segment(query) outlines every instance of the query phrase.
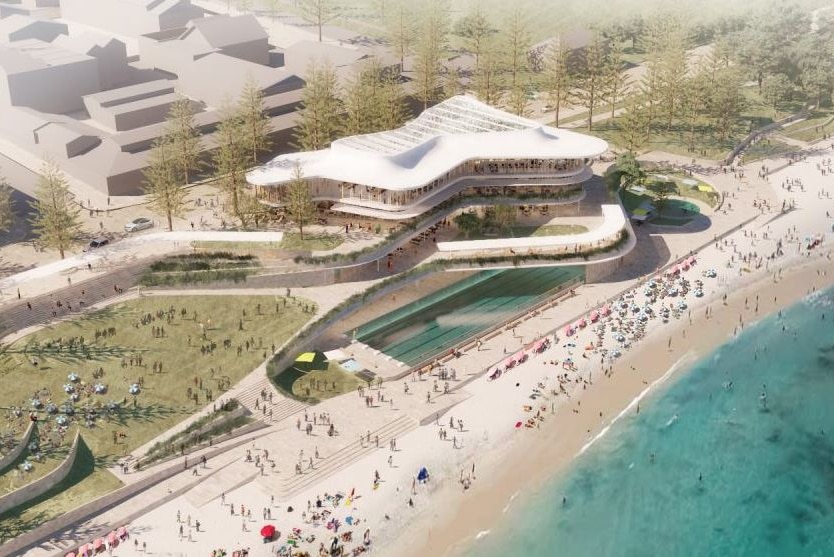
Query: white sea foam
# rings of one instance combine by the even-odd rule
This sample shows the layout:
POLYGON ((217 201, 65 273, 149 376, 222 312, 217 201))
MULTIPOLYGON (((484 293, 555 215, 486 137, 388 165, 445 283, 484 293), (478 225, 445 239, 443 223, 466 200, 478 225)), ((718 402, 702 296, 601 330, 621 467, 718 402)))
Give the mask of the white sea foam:
POLYGON ((482 530, 484 531, 480 531, 476 536, 475 539, 478 540, 489 535, 490 531, 491 530, 482 530))
POLYGON ((510 498, 508 502, 505 506, 502 511, 502 513, 506 513, 509 509, 513 501, 517 496, 519 493, 517 490, 510 498))
POLYGON ((616 417, 595 436, 584 445, 575 456, 581 455, 589 449, 595 443, 607 434, 611 426, 632 410, 649 392, 666 381, 691 354, 687 353, 674 363, 665 374, 650 384, 621 411, 616 417))

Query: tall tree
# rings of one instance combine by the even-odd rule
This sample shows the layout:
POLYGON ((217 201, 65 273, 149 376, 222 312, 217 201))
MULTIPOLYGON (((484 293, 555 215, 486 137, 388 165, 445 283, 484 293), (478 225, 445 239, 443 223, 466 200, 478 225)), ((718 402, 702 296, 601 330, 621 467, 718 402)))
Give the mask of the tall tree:
POLYGON ((4 176, 0 176, 0 231, 7 232, 9 231, 14 223, 15 218, 14 211, 14 203, 12 197, 13 190, 12 190, 4 176))
POLYGON ((344 135, 352 135, 375 132, 383 129, 381 123, 382 113, 386 108, 383 104, 383 94, 385 73, 376 58, 372 58, 362 66, 344 88, 343 103, 345 114, 343 131, 344 135))
POLYGON ((601 37, 597 33, 582 55, 580 74, 578 80, 577 97, 581 106, 587 110, 587 130, 592 130, 594 112, 601 102, 604 91, 605 77, 604 67, 605 57, 605 48, 601 37))
POLYGON ((315 215, 316 209, 313 201, 308 182, 304 177, 300 165, 295 166, 293 179, 287 186, 287 192, 285 208, 287 212, 298 227, 301 239, 303 240, 303 230, 305 225, 311 222, 315 215))
POLYGON ((464 39, 465 47, 475 58, 474 62, 473 73, 475 75, 479 74, 481 58, 491 38, 497 31, 488 18, 480 2, 477 2, 469 13, 458 21, 455 26, 455 33, 464 39))
POLYGON ((519 115, 523 114, 526 104, 528 69, 528 53, 530 46, 529 18, 521 8, 514 8, 506 19, 506 26, 503 30, 504 51, 506 56, 506 63, 505 68, 507 80, 507 88, 510 110, 519 115))
POLYGON ((545 65, 544 65, 549 104, 554 109, 555 126, 559 126, 561 108, 566 104, 569 98, 573 80, 569 70, 568 61, 570 52, 561 39, 549 46, 545 54, 545 65))
POLYGON ((269 150, 271 141, 269 135, 271 127, 269 117, 267 113, 262 90, 253 77, 249 76, 245 83, 238 103, 238 107, 244 135, 243 140, 251 157, 253 164, 257 164, 259 153, 269 150))
POLYGON ((336 8, 333 0, 301 0, 300 7, 303 18, 312 23, 316 26, 318 33, 318 41, 322 43, 322 27, 337 17, 336 8))
POLYGON ((334 70, 329 64, 319 65, 313 64, 308 71, 306 83, 302 95, 301 107, 298 111, 298 122, 294 135, 294 141, 297 147, 303 150, 316 150, 325 148, 337 137, 339 129, 339 116, 341 112, 341 107, 338 95, 337 80, 334 70))
POLYGON ((741 91, 742 78, 737 69, 731 67, 718 72, 709 91, 709 111, 715 122, 715 127, 722 141, 726 139, 738 118, 744 106, 744 98, 741 91))
POLYGON ((448 47, 448 8, 446 0, 427 0, 423 7, 419 30, 416 43, 416 56, 414 72, 415 76, 415 97, 422 102, 424 109, 436 100, 441 87, 442 63, 448 47))
POLYGON ((406 103, 399 76, 393 74, 385 75, 382 86, 379 121, 380 129, 385 130, 390 130, 401 126, 410 116, 408 107, 406 103))
POLYGON ((405 66, 404 64, 406 56, 411 53, 415 37, 414 16, 411 3, 407 0, 396 0, 395 4, 389 9, 389 16, 386 23, 387 36, 389 44, 399 58, 400 62, 401 71, 405 71, 405 66))
POLYGON ((620 174, 619 189, 626 189, 635 185, 642 185, 646 178, 646 173, 635 156, 633 152, 630 150, 617 155, 616 167, 620 174))
POLYGON ((74 206, 74 201, 69 189, 66 177, 53 160, 47 159, 43 163, 36 187, 36 200, 30 203, 36 214, 30 221, 34 232, 44 247, 58 250, 61 258, 64 259, 66 250, 70 248, 81 230, 81 224, 79 218, 79 209, 74 206))
POLYGON ((171 156, 178 176, 182 181, 182 185, 188 184, 190 180, 190 173, 199 169, 202 146, 200 135, 195 123, 193 106, 188 98, 180 97, 172 105, 167 118, 164 135, 171 148, 171 156))
POLYGON ((612 122, 615 117, 616 104, 623 96, 629 84, 626 74, 624 72, 624 63, 622 49, 617 45, 612 45, 606 57, 604 71, 604 84, 605 95, 610 106, 612 122))
POLYGON ((618 128, 623 139, 624 145, 628 151, 635 152, 641 149, 649 139, 650 127, 649 128, 650 121, 648 109, 642 100, 638 99, 637 95, 632 94, 627 100, 625 108, 618 122, 618 128))
POLYGON ((282 0, 266 0, 267 7, 269 12, 271 21, 274 23, 277 15, 278 9, 280 8, 282 0))
POLYGON ((477 97, 484 102, 491 105, 496 105, 499 99, 500 93, 500 87, 498 75, 499 65, 496 41, 489 39, 481 52, 478 70, 474 76, 474 89, 477 97))
POLYGON ((246 226, 249 221, 248 207, 243 198, 248 187, 245 176, 249 163, 249 157, 248 146, 244 143, 245 132, 239 111, 234 109, 230 104, 226 103, 221 112, 221 118, 215 136, 217 147, 214 152, 214 165, 216 179, 220 187, 225 194, 227 211, 234 217, 240 220, 241 226, 246 226))
POLYGON ((673 121, 681 104, 684 84, 686 79, 688 68, 688 57, 687 48, 689 44, 689 36, 688 31, 680 20, 673 19, 666 30, 661 47, 661 83, 659 99, 663 106, 667 122, 667 128, 671 129, 673 121))
POLYGON ((688 129, 687 147, 689 152, 694 152, 696 144, 698 127, 700 121, 705 113, 707 105, 707 90, 710 82, 709 75, 703 68, 694 75, 686 79, 683 90, 682 103, 681 107, 685 123, 688 129))
POLYGON ((444 98, 448 98, 465 93, 462 81, 463 77, 461 71, 458 67, 449 65, 444 68, 442 84, 444 98))
POLYGON ((169 232, 173 229, 173 217, 180 217, 185 213, 187 192, 180 182, 176 154, 176 147, 167 136, 162 136, 155 141, 149 155, 149 166, 143 171, 144 179, 144 187, 151 207, 157 212, 166 217, 169 232))

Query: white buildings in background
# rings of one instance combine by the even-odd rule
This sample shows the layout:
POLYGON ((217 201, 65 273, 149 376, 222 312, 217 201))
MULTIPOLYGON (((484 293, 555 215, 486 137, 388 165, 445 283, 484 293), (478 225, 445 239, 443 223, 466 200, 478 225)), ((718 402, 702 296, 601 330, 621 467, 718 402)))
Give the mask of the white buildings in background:
MULTIPOLYGON (((187 0, 0 0, 0 152, 35 170, 44 156, 53 157, 65 172, 108 195, 134 195, 143 193, 143 174, 150 146, 162 134, 169 107, 180 96, 189 98, 196 112, 195 121, 205 135, 204 148, 211 149, 221 106, 237 99, 247 79, 254 79, 263 92, 278 152, 287 150, 304 81, 301 77, 313 53, 330 52, 346 65, 366 58, 367 51, 353 45, 293 46, 291 53, 275 46, 255 15, 225 16, 212 15, 187 0)), ((287 36, 305 36, 293 27, 287 36)), ((269 23, 275 37, 276 27, 269 23)))

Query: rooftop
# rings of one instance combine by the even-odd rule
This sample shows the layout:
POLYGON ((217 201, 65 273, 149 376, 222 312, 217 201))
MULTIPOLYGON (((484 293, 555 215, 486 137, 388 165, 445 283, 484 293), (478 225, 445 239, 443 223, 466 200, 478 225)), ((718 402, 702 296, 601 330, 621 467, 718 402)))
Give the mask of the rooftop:
POLYGON ((468 160, 480 159, 553 158, 573 159, 597 157, 607 150, 607 143, 601 139, 551 127, 497 109, 468 96, 455 96, 428 109, 415 119, 395 130, 344 138, 334 141, 329 149, 282 155, 249 173, 248 180, 254 185, 271 185, 291 180, 296 165, 300 165, 305 176, 374 186, 383 183, 387 189, 404 190, 421 187, 468 160))

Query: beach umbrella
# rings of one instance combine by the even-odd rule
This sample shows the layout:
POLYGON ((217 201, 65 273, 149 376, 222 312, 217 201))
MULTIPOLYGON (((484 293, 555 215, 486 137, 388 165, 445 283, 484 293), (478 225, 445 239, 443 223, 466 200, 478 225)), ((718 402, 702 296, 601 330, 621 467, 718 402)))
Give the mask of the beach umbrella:
POLYGON ((126 530, 124 526, 122 526, 118 528, 116 532, 118 536, 122 539, 124 539, 125 538, 127 534, 126 530))
POLYGON ((536 352, 540 351, 543 346, 544 346, 544 340, 539 340, 534 344, 533 349, 536 352))
POLYGON ((515 363, 515 359, 512 357, 505 359, 504 366, 506 367, 510 367, 514 365, 515 363))
POLYGON ((681 267, 684 271, 689 270, 689 266, 690 268, 688 261, 684 261, 681 265, 681 267))
POLYGON ((573 328, 569 325, 565 327, 563 333, 567 336, 571 336, 575 333, 574 332, 573 328))
POLYGON ((695 256, 690 256, 687 260, 688 264, 691 266, 695 264, 696 263, 696 259, 695 256))
POLYGON ((102 538, 98 538, 94 540, 93 544, 93 548, 96 552, 97 551, 104 545, 104 541, 102 538))
POLYGON ((517 429, 520 429, 522 427, 523 423, 521 421, 517 421, 515 425, 516 430, 517 429))
POLYGON ((587 326, 587 322, 585 318, 583 317, 577 322, 580 328, 583 328, 587 326))
POLYGON ((526 355, 524 351, 522 350, 521 350, 512 357, 514 360, 518 362, 523 360, 524 359, 526 355))
POLYGON ((117 536, 116 531, 111 531, 108 535, 108 541, 111 547, 114 547, 118 545, 118 540, 117 536))
POLYGON ((422 482, 423 481, 427 481, 429 476, 429 474, 427 468, 423 466, 420 469, 417 476, 417 480, 422 482))
POLYGON ((602 312, 604 316, 610 315, 612 310, 611 309, 610 305, 606 304, 602 309, 602 312))
POLYGON ((260 531, 260 535, 265 538, 272 538, 276 531, 275 525, 267 524, 262 527, 260 531))

